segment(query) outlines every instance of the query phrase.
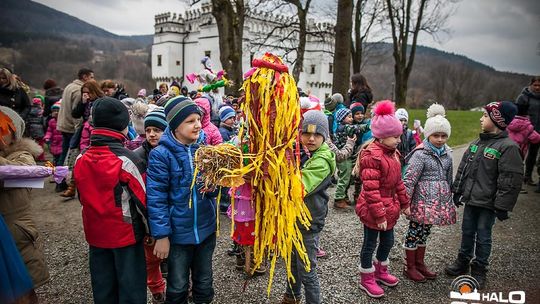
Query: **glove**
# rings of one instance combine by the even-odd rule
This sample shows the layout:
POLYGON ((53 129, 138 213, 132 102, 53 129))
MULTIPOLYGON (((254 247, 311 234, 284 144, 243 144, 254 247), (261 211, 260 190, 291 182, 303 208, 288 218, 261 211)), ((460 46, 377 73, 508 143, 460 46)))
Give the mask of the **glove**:
POLYGON ((454 205, 458 208, 464 204, 460 201, 462 196, 460 194, 456 193, 454 193, 453 197, 453 201, 454 205))
POLYGON ((503 221, 509 219, 508 212, 508 211, 496 209, 495 212, 496 217, 501 221, 503 221))

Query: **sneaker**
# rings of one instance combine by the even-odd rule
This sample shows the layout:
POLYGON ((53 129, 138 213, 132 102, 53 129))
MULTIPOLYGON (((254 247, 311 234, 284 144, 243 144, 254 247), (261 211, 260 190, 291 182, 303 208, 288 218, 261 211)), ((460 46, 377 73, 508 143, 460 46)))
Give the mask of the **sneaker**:
POLYGON ((316 253, 316 257, 319 258, 323 258, 327 256, 327 253, 323 250, 319 248, 316 253))
POLYGON ((233 242, 233 243, 229 249, 228 248, 227 254, 230 256, 237 256, 242 254, 242 252, 241 248, 237 243, 233 242))
POLYGON ((527 194, 528 192, 525 188, 521 188, 520 193, 521 194, 527 194))
POLYGON ((156 294, 152 294, 152 304, 164 304, 165 302, 165 294, 163 293, 158 293, 156 294))

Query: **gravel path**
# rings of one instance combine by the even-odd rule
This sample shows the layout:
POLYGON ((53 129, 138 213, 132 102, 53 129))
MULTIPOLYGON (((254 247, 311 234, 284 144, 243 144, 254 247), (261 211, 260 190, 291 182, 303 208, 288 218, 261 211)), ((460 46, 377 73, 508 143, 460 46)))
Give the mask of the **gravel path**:
MULTIPOLYGON (((395 229, 396 242, 390 256, 391 263, 390 270, 403 281, 395 288, 385 288, 387 294, 383 299, 375 300, 369 298, 357 287, 359 254, 362 241, 362 227, 353 210, 339 211, 330 208, 326 225, 321 235, 321 244, 330 257, 319 260, 318 269, 324 303, 450 303, 449 295, 451 279, 443 274, 435 281, 419 284, 404 279, 402 273, 402 243, 407 221, 401 218, 395 229)), ((52 184, 47 184, 46 189, 33 191, 33 211, 36 221, 46 240, 46 254, 51 274, 51 282, 37 291, 43 303, 92 303, 88 266, 87 245, 84 239, 80 214, 80 206, 77 200, 64 201, 54 193, 52 184)), ((540 303, 540 235, 537 220, 540 216, 540 194, 533 193, 533 188, 529 187, 529 194, 521 195, 510 220, 496 223, 493 234, 494 240, 491 265, 486 292, 506 292, 514 290, 524 290, 527 295, 527 303, 540 303)), ((265 295, 269 275, 250 279, 246 282, 244 275, 234 269, 234 259, 225 255, 230 243, 229 236, 230 220, 225 216, 221 216, 221 231, 214 257, 214 283, 216 294, 214 303, 279 303, 285 288, 285 276, 282 263, 277 266, 270 298, 265 295)), ((428 264, 435 270, 441 273, 445 265, 455 259, 460 241, 460 218, 458 224, 450 227, 433 227, 427 257, 428 264)), ((454 159, 456 164, 460 160, 463 149, 456 149, 454 159)))

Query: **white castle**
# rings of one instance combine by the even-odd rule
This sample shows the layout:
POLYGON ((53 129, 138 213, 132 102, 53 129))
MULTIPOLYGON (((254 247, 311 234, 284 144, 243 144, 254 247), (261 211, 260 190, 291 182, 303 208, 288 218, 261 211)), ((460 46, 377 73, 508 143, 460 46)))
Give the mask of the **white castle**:
MULTIPOLYGON (((152 47, 152 77, 158 87, 161 83, 169 83, 175 80, 193 90, 199 87, 198 83, 192 84, 185 79, 185 75, 191 73, 199 73, 203 68, 200 60, 206 56, 211 58, 214 72, 221 70, 218 29, 214 18, 211 13, 212 5, 208 2, 204 2, 199 8, 187 10, 182 13, 163 13, 155 16, 155 28, 154 41, 152 47)), ((267 51, 283 57, 291 73, 296 54, 286 50, 291 46, 296 47, 298 39, 295 35, 285 39, 289 31, 283 30, 276 30, 272 37, 263 44, 261 38, 271 31, 273 27, 291 21, 290 17, 263 12, 253 9, 247 9, 244 25, 243 42, 243 56, 242 65, 244 73, 250 69, 252 59, 260 57, 267 51)), ((308 30, 320 32, 320 37, 308 36, 305 51, 303 69, 300 76, 300 81, 296 84, 305 92, 309 92, 322 100, 331 94, 332 84, 334 37, 332 23, 317 23, 311 18, 308 22, 308 30)))

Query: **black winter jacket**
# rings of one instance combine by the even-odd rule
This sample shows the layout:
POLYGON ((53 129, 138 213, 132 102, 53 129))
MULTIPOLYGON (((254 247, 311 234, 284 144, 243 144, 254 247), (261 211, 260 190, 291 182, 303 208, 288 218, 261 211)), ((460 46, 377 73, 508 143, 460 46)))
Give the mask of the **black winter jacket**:
POLYGON ((518 97, 516 101, 517 104, 528 104, 529 108, 528 109, 528 113, 530 120, 534 127, 536 132, 540 132, 540 94, 536 94, 530 91, 528 87, 525 87, 521 93, 518 97))
POLYGON ((519 148, 508 136, 507 131, 497 134, 481 133, 479 138, 472 143, 464 154, 456 175, 451 192, 461 195, 461 202, 475 206, 495 210, 512 211, 516 203, 520 191, 523 178, 523 166, 519 148))

